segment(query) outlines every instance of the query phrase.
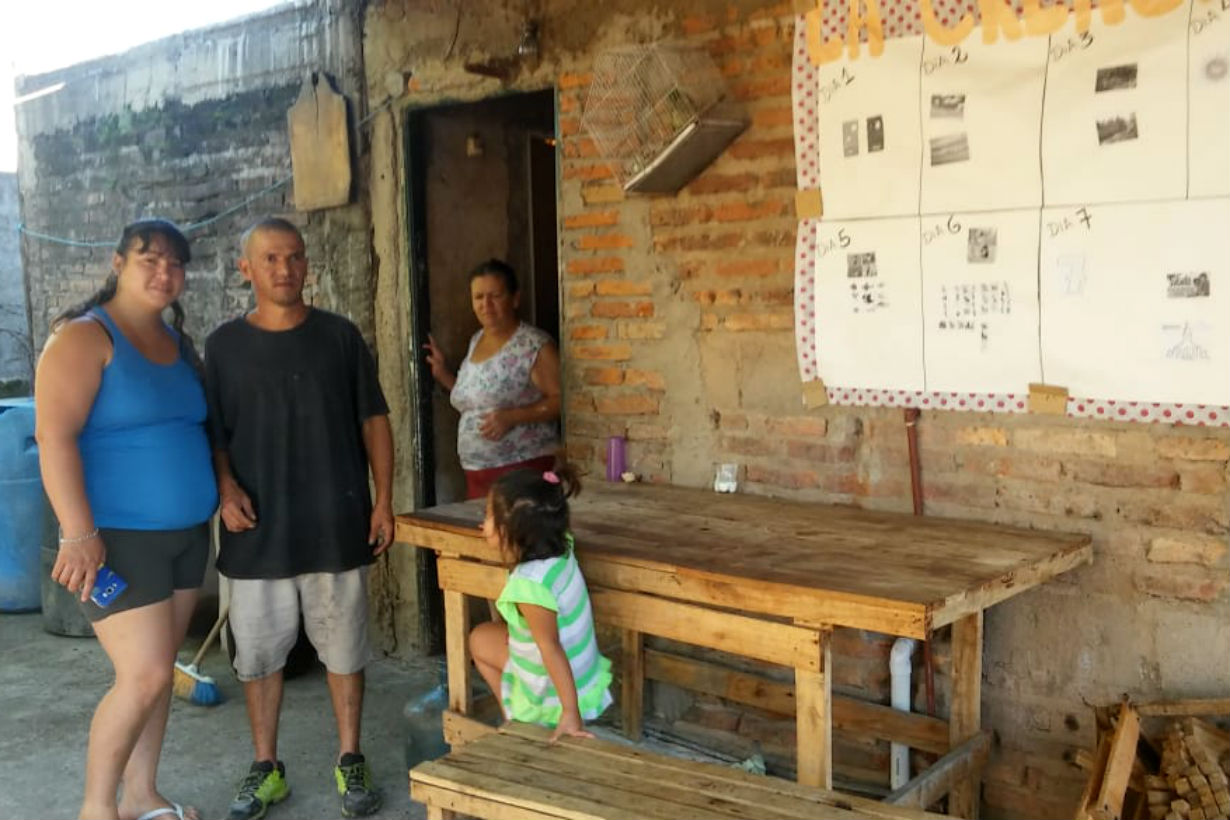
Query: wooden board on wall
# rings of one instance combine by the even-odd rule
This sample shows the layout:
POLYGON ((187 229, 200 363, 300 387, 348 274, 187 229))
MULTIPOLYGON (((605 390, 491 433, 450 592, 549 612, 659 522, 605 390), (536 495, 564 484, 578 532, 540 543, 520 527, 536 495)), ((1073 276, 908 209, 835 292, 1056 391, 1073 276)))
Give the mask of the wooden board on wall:
POLYGON ((287 113, 294 183, 293 198, 296 209, 302 211, 340 206, 348 203, 351 186, 351 171, 345 98, 332 89, 327 78, 314 72, 304 82, 298 99, 287 113))

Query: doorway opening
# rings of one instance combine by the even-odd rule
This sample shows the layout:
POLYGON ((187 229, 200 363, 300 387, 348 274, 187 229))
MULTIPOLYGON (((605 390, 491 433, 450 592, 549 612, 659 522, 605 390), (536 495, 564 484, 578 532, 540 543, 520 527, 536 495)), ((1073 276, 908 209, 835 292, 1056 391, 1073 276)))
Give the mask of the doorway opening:
MULTIPOLYGON (((442 351, 451 370, 457 370, 479 325, 470 303, 468 273, 490 257, 504 260, 516 270, 521 292, 519 318, 558 339, 560 323, 556 208, 555 97, 553 89, 505 96, 471 103, 436 106, 409 111, 406 132, 407 179, 406 183, 412 301, 412 333, 415 350, 415 455, 416 505, 420 508, 464 499, 465 480, 456 451, 458 416, 443 388, 433 383, 422 351, 430 333, 442 351)), ((442 611, 433 558, 428 551, 419 550, 419 615, 433 652, 442 646, 442 611)))

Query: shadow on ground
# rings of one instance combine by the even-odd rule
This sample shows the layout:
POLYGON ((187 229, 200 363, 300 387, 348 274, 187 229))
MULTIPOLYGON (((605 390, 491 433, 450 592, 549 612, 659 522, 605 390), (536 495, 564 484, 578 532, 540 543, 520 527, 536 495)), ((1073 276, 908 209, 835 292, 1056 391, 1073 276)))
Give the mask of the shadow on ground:
MULTIPOLYGON (((0 757, 11 773, 0 793, 0 820, 75 818, 80 805, 88 727, 95 706, 112 679, 109 663, 95 640, 55 636, 44 632, 40 613, 25 615, 0 614, 0 757)), ((210 709, 174 700, 160 772, 160 787, 169 798, 198 807, 205 820, 223 818, 235 787, 250 764, 251 744, 240 686, 232 675, 225 655, 215 648, 202 663, 203 671, 217 679, 228 701, 210 709)), ((292 796, 269 811, 269 819, 336 818, 342 814, 331 771, 336 753, 336 733, 323 670, 318 669, 287 682, 278 750, 286 764, 292 796)), ((406 702, 436 684, 436 662, 380 659, 368 667, 363 743, 377 783, 384 791, 385 805, 375 817, 384 820, 424 817, 423 807, 408 798, 404 746, 406 702)), ((191 657, 186 648, 180 658, 191 657)))

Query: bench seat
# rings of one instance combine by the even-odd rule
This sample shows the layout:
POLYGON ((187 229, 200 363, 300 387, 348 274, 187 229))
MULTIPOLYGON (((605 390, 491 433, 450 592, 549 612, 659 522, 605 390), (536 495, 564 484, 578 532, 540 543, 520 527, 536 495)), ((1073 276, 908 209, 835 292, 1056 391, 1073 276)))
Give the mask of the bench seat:
POLYGON ((551 746, 547 729, 513 723, 506 728, 472 740, 441 759, 420 764, 410 772, 412 798, 426 804, 428 819, 465 815, 492 820, 600 820, 720 818, 811 820, 822 818, 837 820, 918 820, 941 817, 923 811, 804 786, 781 779, 755 775, 729 767, 662 756, 634 747, 594 740, 566 738, 551 746))

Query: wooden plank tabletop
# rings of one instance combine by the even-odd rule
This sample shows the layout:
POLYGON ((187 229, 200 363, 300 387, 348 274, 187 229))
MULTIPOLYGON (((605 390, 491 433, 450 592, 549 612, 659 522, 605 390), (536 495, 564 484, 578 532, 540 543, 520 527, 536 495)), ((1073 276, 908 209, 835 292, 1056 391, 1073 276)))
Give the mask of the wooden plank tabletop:
MULTIPOLYGON (((572 502, 572 525, 583 564, 597 561, 629 569, 652 570, 678 578, 759 589, 764 595, 743 596, 730 607, 761 612, 757 599, 783 600, 783 611, 767 613, 807 619, 804 613, 789 611, 789 601, 828 596, 852 604, 849 618, 826 611, 826 621, 841 626, 887 630, 862 610, 900 610, 930 629, 986 608, 1093 559, 1088 535, 1035 531, 986 523, 873 511, 847 506, 815 504, 739 494, 725 495, 703 490, 648 484, 625 485, 590 481, 572 502)), ((445 505, 398 517, 397 541, 490 561, 497 558, 477 533, 485 509, 481 500, 445 505)), ((914 634, 919 630, 902 628, 894 634, 914 634)))
POLYGON ((928 820, 940 817, 917 809, 889 805, 856 796, 801 786, 785 780, 747 773, 735 768, 663 756, 632 747, 591 739, 564 738, 557 744, 547 743, 547 729, 515 723, 470 742, 438 760, 421 764, 411 771, 411 793, 417 799, 431 799, 438 790, 473 796, 519 810, 523 816, 579 818, 662 818, 776 818, 800 820, 822 817, 838 820, 928 820))

